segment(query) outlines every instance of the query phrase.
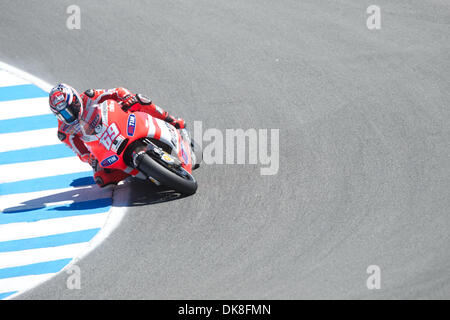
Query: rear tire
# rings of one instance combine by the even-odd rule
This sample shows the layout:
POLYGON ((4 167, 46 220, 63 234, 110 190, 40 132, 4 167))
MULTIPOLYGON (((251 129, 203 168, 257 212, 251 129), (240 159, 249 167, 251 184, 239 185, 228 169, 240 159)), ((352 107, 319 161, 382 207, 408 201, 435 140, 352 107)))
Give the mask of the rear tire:
POLYGON ((186 171, 187 175, 187 178, 184 178, 178 175, 157 162, 147 154, 143 153, 139 162, 138 169, 148 176, 149 176, 159 181, 161 184, 174 189, 174 190, 183 194, 190 195, 195 193, 198 186, 196 181, 194 177, 186 171))

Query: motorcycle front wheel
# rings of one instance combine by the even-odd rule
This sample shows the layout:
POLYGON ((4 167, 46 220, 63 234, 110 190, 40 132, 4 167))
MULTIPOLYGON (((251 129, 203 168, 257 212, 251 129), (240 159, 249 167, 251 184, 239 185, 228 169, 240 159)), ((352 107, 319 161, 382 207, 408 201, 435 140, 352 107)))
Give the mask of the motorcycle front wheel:
POLYGON ((140 154, 140 156, 138 169, 144 173, 144 174, 157 180, 162 184, 168 187, 172 188, 176 191, 186 195, 190 195, 195 193, 198 187, 197 182, 193 176, 183 168, 179 168, 184 171, 179 175, 164 166, 156 161, 149 155, 146 153, 140 154))

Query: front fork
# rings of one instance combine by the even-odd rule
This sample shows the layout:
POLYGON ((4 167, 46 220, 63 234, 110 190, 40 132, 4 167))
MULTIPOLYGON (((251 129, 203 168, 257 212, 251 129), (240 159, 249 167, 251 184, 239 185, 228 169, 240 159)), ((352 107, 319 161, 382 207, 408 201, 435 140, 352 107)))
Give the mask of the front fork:
MULTIPOLYGON (((144 155, 147 154, 156 161, 167 168, 173 171, 178 171, 181 166, 181 162, 177 159, 172 156, 161 148, 157 146, 151 141, 149 139, 145 138, 142 146, 138 147, 133 151, 131 155, 132 161, 134 168, 144 175, 144 172, 140 169, 140 165, 142 161, 144 155)), ((158 186, 160 183, 155 179, 149 176, 145 176, 158 186)))

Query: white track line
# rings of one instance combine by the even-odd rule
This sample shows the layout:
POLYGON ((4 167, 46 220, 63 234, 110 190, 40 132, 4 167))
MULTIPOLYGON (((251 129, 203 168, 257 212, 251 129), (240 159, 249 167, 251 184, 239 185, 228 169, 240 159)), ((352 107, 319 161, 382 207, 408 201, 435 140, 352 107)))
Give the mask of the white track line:
POLYGON ((101 228, 105 222, 108 214, 108 212, 91 214, 84 215, 41 220, 34 222, 26 222, 3 224, 0 225, 0 241, 8 241, 38 237, 48 236, 54 234, 56 229, 60 233, 74 232, 88 229, 101 228))
MULTIPOLYGON (((0 279, 0 289, 2 292, 6 292, 19 291, 19 293, 25 292, 22 290, 27 290, 31 287, 37 286, 38 285, 54 276, 57 273, 50 273, 48 274, 36 275, 17 277, 8 278, 4 279, 0 279)), ((7 298, 8 300, 14 296, 11 296, 7 298)))
MULTIPOLYGON (((76 256, 82 252, 88 245, 87 241, 82 243, 79 243, 67 245, 48 248, 44 248, 27 250, 10 252, 0 252, 0 269, 5 268, 25 265, 43 262, 56 260, 63 259, 76 256)), ((9 290, 4 290, 0 282, 0 289, 4 292, 9 290)))
POLYGON ((49 92, 53 86, 48 83, 24 71, 5 63, 0 61, 0 70, 3 71, 7 72, 7 75, 10 79, 11 77, 23 79, 27 83, 31 83, 39 87, 45 91, 49 92))
POLYGON ((48 128, 50 129, 45 129, 26 131, 12 133, 8 133, 0 134, 0 152, 12 151, 37 147, 44 146, 60 144, 62 143, 57 137, 57 128, 48 128))
POLYGON ((29 81, 14 75, 5 70, 0 70, 0 87, 11 86, 27 84, 29 83, 29 81))
POLYGON ((42 98, 20 99, 21 100, 4 101, 0 102, 0 120, 2 120, 18 118, 34 116, 48 114, 52 113, 51 112, 48 105, 48 97, 40 97, 42 98))
POLYGON ((60 158, 56 159, 38 161, 0 165, 0 183, 6 183, 52 176, 61 175, 79 172, 89 171, 91 168, 88 164, 81 162, 79 158, 75 156, 75 157, 60 158))

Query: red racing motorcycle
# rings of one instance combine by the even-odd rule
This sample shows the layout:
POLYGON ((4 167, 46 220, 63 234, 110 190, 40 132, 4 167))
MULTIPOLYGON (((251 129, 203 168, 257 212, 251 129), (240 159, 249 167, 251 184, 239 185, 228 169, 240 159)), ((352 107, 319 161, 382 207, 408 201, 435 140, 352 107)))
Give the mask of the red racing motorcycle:
POLYGON ((194 194, 197 189, 197 182, 192 174, 192 170, 198 168, 202 158, 202 152, 196 143, 192 140, 186 129, 177 129, 169 123, 153 117, 146 113, 140 112, 123 112, 120 103, 113 100, 108 100, 102 103, 86 106, 80 118, 81 129, 83 133, 83 140, 98 161, 101 167, 108 169, 118 169, 141 179, 149 180, 158 185, 163 185, 183 194, 194 194))

